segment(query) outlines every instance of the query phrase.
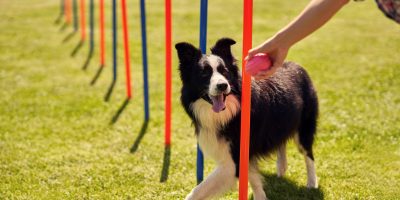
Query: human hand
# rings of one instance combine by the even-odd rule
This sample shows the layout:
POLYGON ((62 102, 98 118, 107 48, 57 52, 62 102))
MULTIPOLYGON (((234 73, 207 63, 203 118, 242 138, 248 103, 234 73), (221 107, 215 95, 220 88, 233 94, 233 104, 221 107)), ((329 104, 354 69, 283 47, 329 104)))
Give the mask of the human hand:
POLYGON ((258 53, 264 53, 268 54, 271 60, 272 64, 272 66, 267 70, 261 71, 256 75, 253 77, 257 80, 265 79, 272 75, 278 68, 282 66, 285 59, 287 55, 288 51, 289 48, 282 44, 283 43, 279 44, 280 43, 275 40, 278 40, 274 37, 254 48, 249 50, 248 53, 247 57, 244 59, 248 60, 258 53))

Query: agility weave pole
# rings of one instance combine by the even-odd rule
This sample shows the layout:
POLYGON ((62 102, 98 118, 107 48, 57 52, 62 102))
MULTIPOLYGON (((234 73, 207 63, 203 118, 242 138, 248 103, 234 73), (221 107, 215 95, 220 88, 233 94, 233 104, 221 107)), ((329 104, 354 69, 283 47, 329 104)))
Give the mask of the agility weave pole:
POLYGON ((80 0, 80 13, 81 17, 80 15, 81 23, 80 21, 81 27, 81 40, 82 42, 86 40, 86 27, 85 10, 85 0, 80 0))
POLYGON ((116 0, 113 0, 112 3, 112 35, 113 47, 112 45, 113 53, 113 81, 114 83, 117 79, 117 4, 116 0))
POLYGON ((145 121, 148 121, 150 117, 149 107, 149 103, 148 78, 148 69, 147 48, 147 41, 146 20, 145 0, 140 0, 140 4, 141 24, 142 46, 142 52, 143 72, 143 83, 144 103, 145 121))
MULTIPOLYGON (((201 0, 200 4, 200 24, 199 39, 200 47, 202 54, 206 54, 207 34, 207 25, 208 5, 208 0, 201 0)), ((196 172, 197 180, 197 184, 201 183, 203 181, 204 175, 204 157, 202 152, 198 144, 197 145, 197 158, 196 162, 197 168, 196 172)))
POLYGON ((250 125, 250 120, 251 98, 251 76, 246 72, 245 67, 246 62, 245 57, 251 48, 252 44, 252 24, 253 4, 253 0, 243 0, 243 33, 242 70, 242 86, 241 109, 241 119, 240 150, 239 189, 239 200, 247 200, 248 196, 248 175, 249 153, 250 125))
POLYGON ((71 0, 65 0, 64 2, 64 6, 65 20, 67 24, 71 24, 72 18, 72 4, 71 0))
POLYGON ((170 146, 171 142, 171 105, 172 75, 172 59, 171 54, 172 46, 172 31, 171 20, 172 22, 171 13, 171 0, 165 0, 165 53, 166 70, 165 77, 165 92, 166 90, 165 97, 165 145, 166 147, 170 146))
POLYGON ((90 16, 89 14, 90 18, 89 20, 90 26, 90 40, 89 53, 92 54, 94 50, 94 0, 90 0, 90 8, 89 6, 90 12, 90 16))
POLYGON ((125 63, 126 83, 126 89, 127 97, 129 100, 132 96, 131 91, 131 86, 130 67, 130 58, 129 43, 128 26, 127 17, 126 0, 121 0, 122 19, 123 27, 124 51, 125 59, 125 63))
POLYGON ((79 26, 78 19, 78 5, 77 0, 73 0, 73 20, 74 32, 78 31, 79 26))
POLYGON ((105 27, 104 10, 104 0, 100 0, 100 3, 99 7, 100 9, 99 16, 100 14, 99 18, 100 38, 100 63, 101 67, 104 67, 105 65, 105 35, 104 31, 105 27))

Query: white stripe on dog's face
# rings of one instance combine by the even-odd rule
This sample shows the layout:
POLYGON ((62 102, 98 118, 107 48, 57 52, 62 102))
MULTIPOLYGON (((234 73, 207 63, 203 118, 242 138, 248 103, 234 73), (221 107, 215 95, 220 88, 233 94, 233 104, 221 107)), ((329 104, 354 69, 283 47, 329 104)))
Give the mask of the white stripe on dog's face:
POLYGON ((211 77, 210 82, 208 94, 212 96, 216 96, 222 93, 227 94, 229 94, 231 90, 228 80, 222 74, 218 72, 217 68, 221 65, 224 67, 225 67, 225 65, 222 59, 217 56, 213 55, 210 55, 206 57, 206 59, 207 61, 212 68, 213 69, 213 73, 211 77), (217 87, 218 84, 222 84, 224 83, 228 85, 228 86, 226 90, 224 91, 219 91, 217 87))

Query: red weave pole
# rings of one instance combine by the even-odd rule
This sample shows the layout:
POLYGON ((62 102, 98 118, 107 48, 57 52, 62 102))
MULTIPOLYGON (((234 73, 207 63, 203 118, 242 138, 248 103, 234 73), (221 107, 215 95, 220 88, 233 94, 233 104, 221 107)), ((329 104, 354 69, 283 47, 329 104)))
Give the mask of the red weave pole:
POLYGON ((65 0, 65 12, 66 22, 67 24, 71 24, 72 20, 72 3, 71 1, 73 0, 65 0))
POLYGON ((253 4, 252 0, 244 0, 243 21, 243 40, 242 63, 242 89, 241 110, 242 108, 241 117, 240 156, 239 187, 239 200, 247 200, 248 194, 248 175, 249 153, 250 127, 250 120, 251 98, 251 76, 246 72, 245 67, 245 57, 247 54, 248 50, 250 50, 252 45, 252 14, 253 4))
POLYGON ((104 22, 105 24, 104 15, 104 0, 100 0, 100 34, 100 63, 103 68, 105 65, 105 43, 104 22))
POLYGON ((127 19, 126 4, 126 0, 121 0, 122 17, 123 29, 124 43, 125 63, 126 82, 126 86, 127 98, 130 99, 131 97, 131 86, 130 67, 130 60, 129 43, 127 19))
POLYGON ((165 0, 165 38, 165 52, 166 50, 165 58, 166 65, 165 84, 165 89, 166 93, 165 98, 165 146, 169 146, 171 142, 171 91, 172 79, 171 81, 172 74, 171 65, 172 67, 171 47, 172 35, 171 20, 172 22, 171 13, 171 0, 165 0))
POLYGON ((81 20, 80 21, 81 25, 81 41, 85 41, 86 37, 86 27, 85 10, 85 0, 80 0, 80 10, 81 20))

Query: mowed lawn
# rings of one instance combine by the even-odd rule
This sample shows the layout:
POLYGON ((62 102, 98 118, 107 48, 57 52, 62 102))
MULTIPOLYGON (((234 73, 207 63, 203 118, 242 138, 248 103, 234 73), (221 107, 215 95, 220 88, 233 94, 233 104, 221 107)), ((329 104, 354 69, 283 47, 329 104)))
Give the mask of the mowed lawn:
MULTIPOLYGON (((139 0, 128 1, 133 87, 133 98, 125 105, 125 78, 122 45, 122 30, 119 29, 118 79, 108 101, 104 99, 112 81, 111 38, 111 0, 106 3, 107 64, 94 85, 90 84, 99 68, 99 33, 96 29, 94 54, 90 58, 88 41, 71 58, 71 53, 79 43, 79 32, 74 34, 72 25, 63 29, 63 23, 54 23, 59 14, 59 0, 26 0, 10 1, 0 0, 0 199, 183 199, 196 184, 195 166, 196 156, 196 142, 192 125, 179 103, 180 87, 175 50, 173 56, 173 82, 172 145, 170 150, 164 150, 164 75, 165 71, 164 50, 164 0, 147 1, 150 100, 151 118, 148 124, 144 124, 139 9, 139 0), (88 61, 86 71, 82 69, 88 61)), ((291 50, 288 58, 305 66, 313 80, 320 99, 320 114, 317 138, 315 144, 316 167, 320 187, 317 191, 305 189, 306 177, 304 161, 291 141, 288 147, 288 158, 289 168, 284 179, 275 176, 275 154, 260 164, 265 180, 265 190, 269 199, 400 199, 400 26, 384 17, 372 0, 358 3, 351 2, 325 27, 297 45, 291 50)), ((258 44, 285 25, 299 13, 308 1, 254 0, 254 44, 258 44)), ((231 37, 239 43, 232 48, 237 58, 241 58, 242 1, 213 0, 209 2, 208 47, 221 37, 231 37)), ((173 1, 173 42, 186 41, 198 44, 199 1, 173 1)), ((215 164, 208 159, 205 165, 205 175, 209 174, 215 164)), ((234 190, 221 199, 236 199, 238 194, 234 190)), ((99 10, 96 8, 96 28, 99 10)))

